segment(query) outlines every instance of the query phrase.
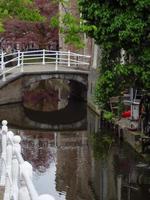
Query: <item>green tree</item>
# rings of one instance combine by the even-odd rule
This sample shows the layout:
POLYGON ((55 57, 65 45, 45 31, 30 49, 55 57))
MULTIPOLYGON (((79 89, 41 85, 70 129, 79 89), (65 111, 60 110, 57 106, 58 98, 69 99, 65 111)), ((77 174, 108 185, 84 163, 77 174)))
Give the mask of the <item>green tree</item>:
POLYGON ((45 18, 41 16, 39 11, 35 6, 33 1, 31 0, 1 0, 0 3, 0 32, 2 32, 4 30, 3 25, 3 21, 6 19, 10 18, 12 19, 14 17, 18 18, 22 20, 33 21, 43 21, 44 19, 45 18))
POLYGON ((64 42, 67 44, 73 45, 75 48, 79 49, 84 47, 84 45, 82 37, 82 33, 84 33, 84 29, 83 31, 84 26, 82 25, 81 24, 81 20, 79 16, 79 10, 75 8, 75 12, 73 13, 72 7, 70 1, 62 0, 53 0, 57 2, 61 5, 61 7, 60 12, 53 16, 51 20, 51 25, 54 27, 59 27, 59 30, 62 35, 63 33, 64 38, 64 42))
MULTIPOLYGON (((52 0, 52 2, 60 4, 63 8, 64 9, 64 13, 56 13, 51 19, 50 27, 51 25, 54 27, 59 27, 60 33, 64 34, 64 38, 66 43, 71 44, 77 47, 78 48, 82 48, 84 45, 81 38, 82 38, 80 34, 84 32, 83 27, 85 26, 81 26, 81 22, 80 19, 73 14, 70 9, 70 2, 65 0, 52 0)), ((3 25, 3 21, 9 18, 11 19, 15 17, 15 18, 19 18, 20 20, 33 21, 41 21, 45 20, 43 16, 40 15, 40 11, 36 8, 35 3, 36 0, 1 0, 0 3, 0 32, 4 31, 3 25)))
POLYGON ((90 27, 94 25, 94 29, 87 29, 87 34, 93 38, 94 38, 96 43, 102 48, 102 58, 100 70, 99 69, 100 75, 96 86, 95 95, 97 104, 102 107, 108 107, 108 102, 110 97, 118 94, 122 92, 125 88, 132 87, 136 87, 146 89, 150 89, 150 14, 150 0, 106 0, 108 1, 100 0, 78 0, 80 8, 85 25, 90 27), (121 49, 125 49, 126 55, 125 60, 126 60, 125 64, 120 64, 120 53, 121 49))

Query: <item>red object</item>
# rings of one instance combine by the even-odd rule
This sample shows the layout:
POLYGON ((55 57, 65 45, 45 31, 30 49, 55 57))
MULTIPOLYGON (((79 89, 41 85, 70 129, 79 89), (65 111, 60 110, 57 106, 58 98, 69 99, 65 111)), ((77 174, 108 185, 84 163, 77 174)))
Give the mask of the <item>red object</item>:
POLYGON ((131 116, 131 110, 127 110, 129 111, 126 111, 122 113, 122 117, 126 118, 131 116))

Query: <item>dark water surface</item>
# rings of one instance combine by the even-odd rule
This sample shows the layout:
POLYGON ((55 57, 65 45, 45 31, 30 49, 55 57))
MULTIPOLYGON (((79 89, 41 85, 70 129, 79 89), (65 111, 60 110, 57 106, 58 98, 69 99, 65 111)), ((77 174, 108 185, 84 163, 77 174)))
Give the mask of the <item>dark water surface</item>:
MULTIPOLYGON (((66 111, 64 118, 70 118, 71 124, 59 125, 57 124, 50 127, 50 121, 42 118, 42 122, 40 125, 39 116, 37 122, 35 116, 32 117, 32 113, 26 116, 23 108, 20 103, 15 105, 0 106, 0 120, 7 119, 13 130, 16 134, 20 134, 22 138, 22 152, 24 159, 28 161, 32 164, 34 172, 33 177, 33 181, 39 194, 48 193, 53 195, 56 200, 150 200, 150 167, 143 160, 129 145, 118 141, 113 137, 114 133, 106 128, 99 131, 99 118, 92 112, 88 109, 86 112, 80 108, 79 117, 77 120, 77 112, 72 111, 68 115, 66 111), (12 112, 16 114, 14 118, 12 112)), ((78 110, 77 103, 76 105, 76 111, 78 110)))

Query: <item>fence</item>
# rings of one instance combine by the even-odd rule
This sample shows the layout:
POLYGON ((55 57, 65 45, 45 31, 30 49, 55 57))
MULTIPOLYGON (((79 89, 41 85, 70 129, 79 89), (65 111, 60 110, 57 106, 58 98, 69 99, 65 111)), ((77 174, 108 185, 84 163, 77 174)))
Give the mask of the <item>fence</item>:
POLYGON ((1 135, 2 143, 1 165, 1 171, 0 186, 4 186, 5 190, 4 191, 3 200, 55 200, 52 196, 47 194, 39 195, 38 194, 33 184, 32 179, 32 166, 29 162, 25 161, 24 160, 21 154, 21 147, 20 143, 22 138, 18 135, 14 135, 13 131, 8 131, 7 122, 6 120, 3 120, 2 123, 1 135))
POLYGON ((79 54, 68 51, 53 51, 42 49, 44 50, 27 51, 21 52, 23 51, 18 51, 13 53, 7 54, 3 52, 0 55, 1 65, 0 69, 1 71, 0 76, 4 77, 2 79, 4 82, 6 79, 6 74, 11 73, 15 70, 13 69, 20 69, 20 73, 24 71, 24 66, 26 65, 43 64, 41 65, 49 64, 53 64, 55 67, 56 72, 58 69, 58 65, 59 67, 63 66, 68 67, 73 67, 76 69, 78 69, 83 66, 86 66, 87 71, 89 67, 89 62, 90 56, 84 55, 79 54))

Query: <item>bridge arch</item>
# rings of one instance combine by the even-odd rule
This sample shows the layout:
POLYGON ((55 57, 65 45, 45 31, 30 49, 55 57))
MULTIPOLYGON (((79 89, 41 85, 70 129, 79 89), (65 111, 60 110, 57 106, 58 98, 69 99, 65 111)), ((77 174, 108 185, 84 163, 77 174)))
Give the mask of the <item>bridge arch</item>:
MULTIPOLYGON (((68 100, 72 100, 87 101, 87 94, 88 78, 87 74, 80 74, 74 73, 76 74, 61 73, 55 74, 57 73, 53 73, 51 74, 37 75, 25 76, 23 82, 23 93, 22 91, 23 100, 28 99, 28 92, 31 90, 34 91, 35 86, 38 87, 40 86, 38 85, 41 81, 58 79, 59 80, 66 80, 69 82, 65 84, 67 84, 70 91, 68 95, 68 100), (38 83, 36 86, 35 83, 38 83)), ((44 83, 44 89, 47 84, 44 83)), ((55 82, 54 85, 53 87, 55 87, 55 82)), ((29 101, 29 99, 28 102, 30 105, 29 101)), ((24 103, 26 104, 25 101, 24 103)))
POLYGON ((66 72, 68 73, 62 72, 52 72, 54 73, 44 74, 29 74, 24 76, 23 85, 24 88, 28 87, 32 84, 38 81, 50 79, 63 79, 65 80, 79 82, 81 84, 82 84, 86 87, 88 87, 88 74, 84 73, 78 73, 72 72, 70 73, 66 72))
MULTIPOLYGON (((3 84, 0 89, 1 89, 0 98, 0 105, 2 104, 13 103, 17 102, 22 101, 23 94, 24 92, 31 84, 41 80, 52 79, 58 79, 58 78, 67 80, 71 81, 71 79, 74 83, 76 82, 78 86, 78 88, 83 88, 82 91, 84 94, 80 96, 84 97, 84 100, 86 100, 88 83, 88 75, 87 73, 73 72, 61 72, 57 71, 59 72, 41 73, 35 73, 21 74, 18 76, 11 79, 11 81, 6 81, 4 85, 4 82, 3 84), (79 86, 81 85, 82 87, 79 86)), ((75 83, 73 87, 72 85, 73 91, 75 88, 75 83)))

